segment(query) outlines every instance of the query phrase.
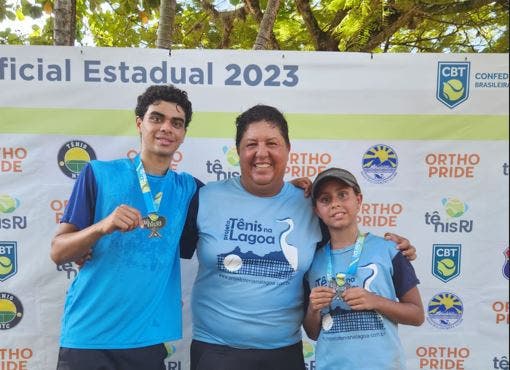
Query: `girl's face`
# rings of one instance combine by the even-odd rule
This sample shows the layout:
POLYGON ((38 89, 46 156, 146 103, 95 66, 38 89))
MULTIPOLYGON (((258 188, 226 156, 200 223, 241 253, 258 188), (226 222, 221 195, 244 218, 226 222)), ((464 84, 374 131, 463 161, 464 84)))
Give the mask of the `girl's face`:
POLYGON ((357 226, 357 215, 360 210, 362 202, 362 194, 356 194, 352 187, 336 179, 328 179, 321 184, 317 192, 316 201, 314 207, 315 212, 320 219, 327 225, 330 230, 340 230, 347 229, 353 226, 357 226))

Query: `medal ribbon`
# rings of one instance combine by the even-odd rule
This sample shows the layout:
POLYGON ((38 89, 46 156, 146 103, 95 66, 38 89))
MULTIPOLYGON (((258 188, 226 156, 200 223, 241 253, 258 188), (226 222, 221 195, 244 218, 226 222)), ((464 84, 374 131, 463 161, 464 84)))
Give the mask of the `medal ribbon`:
POLYGON ((163 195, 163 191, 159 192, 154 198, 152 195, 147 176, 140 158, 139 153, 134 159, 135 168, 139 182, 143 197, 149 216, 153 215, 157 216, 163 195))
MULTIPOLYGON (((346 274, 348 276, 353 276, 356 274, 361 253, 363 249, 363 246, 366 235, 366 233, 358 233, 353 252, 346 274)), ((326 247, 326 251, 329 257, 327 268, 327 279, 329 283, 333 278, 333 257, 330 243, 328 243, 326 247)))

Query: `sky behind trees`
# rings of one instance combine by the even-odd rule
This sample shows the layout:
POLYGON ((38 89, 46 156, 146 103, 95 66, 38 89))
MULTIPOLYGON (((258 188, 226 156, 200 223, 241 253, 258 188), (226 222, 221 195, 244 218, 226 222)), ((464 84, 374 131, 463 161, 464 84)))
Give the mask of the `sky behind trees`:
MULTIPOLYGON (((508 26, 509 0, 464 0, 460 1, 432 0, 278 0, 217 0, 213 3, 209 0, 131 0, 119 1, 73 0, 76 5, 74 21, 77 30, 71 36, 75 45, 133 47, 157 47, 158 27, 168 22, 168 17, 161 18, 163 6, 169 6, 166 13, 172 18, 164 34, 172 48, 249 49, 253 48, 264 27, 268 27, 262 48, 289 50, 317 50, 359 52, 509 52, 508 26), (277 12, 274 21, 262 21, 271 5, 277 12)), ((58 0, 0 0, 0 44, 55 44, 54 22, 58 0)))

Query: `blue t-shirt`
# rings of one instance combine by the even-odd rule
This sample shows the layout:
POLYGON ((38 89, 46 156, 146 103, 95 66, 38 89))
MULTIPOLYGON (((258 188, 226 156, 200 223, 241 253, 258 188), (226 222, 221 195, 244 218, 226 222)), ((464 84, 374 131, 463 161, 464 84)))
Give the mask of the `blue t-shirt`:
MULTIPOLYGON (((395 323, 375 311, 354 311, 343 301, 334 299, 330 308, 322 311, 322 326, 316 346, 316 370, 350 370, 354 369, 373 370, 405 370, 405 359, 395 323)), ((396 249, 394 243, 368 233, 365 241, 354 280, 348 281, 351 286, 358 286, 376 294, 395 301, 419 283, 413 268, 409 261, 396 249)), ((331 254, 326 246, 318 249, 307 277, 310 289, 319 286, 328 286, 327 278, 328 262, 332 261, 332 276, 346 272, 353 253, 354 245, 341 249, 331 250, 331 254)))
MULTIPOLYGON (((71 285, 67 295, 62 322, 61 347, 92 349, 120 349, 141 347, 182 338, 180 266, 178 245, 191 197, 196 193, 198 180, 187 174, 169 171, 165 176, 148 176, 152 194, 163 191, 159 214, 166 218, 166 223, 160 231, 161 237, 149 237, 151 230, 142 227, 128 232, 116 231, 99 239, 93 247, 92 259, 86 262, 71 285)), ((138 209, 144 218, 147 213, 133 163, 127 159, 107 162, 93 161, 84 168, 77 181, 61 222, 73 224, 81 230, 105 218, 121 203, 138 209)))
POLYGON ((318 220, 313 213, 310 199, 305 198, 302 191, 287 182, 276 196, 268 197, 257 197, 245 191, 240 182, 240 177, 209 184, 200 189, 197 221, 198 231, 198 241, 197 252, 199 267, 192 293, 193 338, 208 343, 226 345, 237 348, 253 348, 262 349, 277 348, 294 344, 301 340, 301 325, 303 317, 303 278, 311 263, 316 249, 316 244, 321 238, 318 220))

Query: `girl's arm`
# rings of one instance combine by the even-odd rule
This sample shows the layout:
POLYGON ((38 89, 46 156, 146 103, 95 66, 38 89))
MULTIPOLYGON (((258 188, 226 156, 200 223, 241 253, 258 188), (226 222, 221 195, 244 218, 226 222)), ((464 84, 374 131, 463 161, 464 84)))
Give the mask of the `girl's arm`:
POLYGON ((327 287, 316 287, 312 289, 310 295, 309 304, 304 319, 303 326, 308 337, 313 340, 317 340, 320 333, 321 325, 321 309, 329 306, 335 294, 335 290, 331 288, 327 287))

